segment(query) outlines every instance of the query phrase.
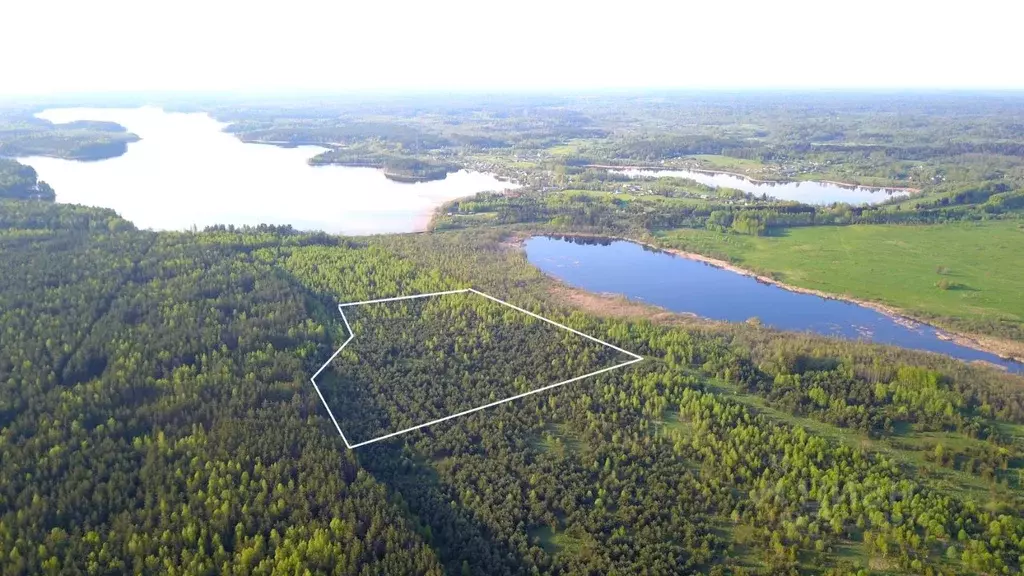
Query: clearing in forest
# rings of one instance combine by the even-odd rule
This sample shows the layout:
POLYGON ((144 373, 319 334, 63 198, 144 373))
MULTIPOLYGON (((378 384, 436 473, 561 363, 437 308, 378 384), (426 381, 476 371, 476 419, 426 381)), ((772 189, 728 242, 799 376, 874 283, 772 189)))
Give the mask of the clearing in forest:
POLYGON ((643 357, 473 289, 453 291, 341 304, 339 309, 350 337, 310 379, 347 447, 355 448, 639 362, 643 357))

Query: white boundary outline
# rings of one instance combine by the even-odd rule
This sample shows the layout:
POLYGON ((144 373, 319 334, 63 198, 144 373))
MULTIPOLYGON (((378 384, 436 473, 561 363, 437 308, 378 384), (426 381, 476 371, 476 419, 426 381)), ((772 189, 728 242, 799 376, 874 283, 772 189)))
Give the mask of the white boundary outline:
POLYGON ((345 341, 317 371, 310 379, 338 432, 348 448, 352 449, 452 419, 557 387, 642 361, 643 357, 596 338, 484 293, 472 288, 463 289, 346 303, 339 304, 338 308, 349 335, 345 341), (365 304, 388 302, 467 292, 471 292, 588 339, 633 357, 631 360, 559 382, 470 409, 361 442, 354 444, 349 443, 315 380, 355 336, 344 313, 344 308, 365 304))

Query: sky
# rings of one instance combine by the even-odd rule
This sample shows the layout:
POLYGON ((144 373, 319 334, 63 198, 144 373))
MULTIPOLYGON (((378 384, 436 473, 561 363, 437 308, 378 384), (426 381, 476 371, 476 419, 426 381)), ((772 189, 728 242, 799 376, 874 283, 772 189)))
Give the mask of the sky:
POLYGON ((1024 3, 1011 0, 932 1, 904 0, 742 0, 689 1, 430 0, 408 1, 298 0, 3 0, 0 49, 4 62, 0 79, 0 96, 159 91, 210 92, 524 91, 653 88, 726 89, 749 88, 1024 88, 1023 46, 1017 28, 1024 13, 1024 3))

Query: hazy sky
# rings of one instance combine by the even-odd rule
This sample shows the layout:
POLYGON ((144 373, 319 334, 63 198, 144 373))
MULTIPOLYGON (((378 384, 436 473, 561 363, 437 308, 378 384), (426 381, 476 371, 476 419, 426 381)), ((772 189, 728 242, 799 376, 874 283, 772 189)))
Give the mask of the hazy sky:
POLYGON ((142 0, 2 0, 0 94, 174 90, 186 91, 305 90, 348 91, 481 89, 485 90, 656 87, 728 88, 743 87, 1024 87, 1023 45, 1019 30, 1024 3, 1013 0, 930 1, 870 0, 831 2, 824 0, 609 1, 513 0, 326 1, 142 0))

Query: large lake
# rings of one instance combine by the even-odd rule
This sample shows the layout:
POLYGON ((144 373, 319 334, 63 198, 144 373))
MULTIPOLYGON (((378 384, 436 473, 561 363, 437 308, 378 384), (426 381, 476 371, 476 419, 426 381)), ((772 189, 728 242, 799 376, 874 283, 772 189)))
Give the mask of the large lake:
POLYGON ((759 282, 750 277, 625 241, 597 242, 590 240, 567 240, 535 236, 524 243, 528 261, 543 271, 573 286, 597 293, 613 293, 678 312, 689 312, 703 317, 740 323, 756 316, 764 324, 784 330, 805 331, 851 339, 859 339, 944 354, 967 361, 982 360, 1002 366, 1014 372, 1024 372, 1024 364, 1006 360, 995 355, 938 338, 939 332, 931 326, 895 320, 872 309, 854 304, 786 290, 759 282))
POLYGON ((730 188, 757 195, 763 194, 776 199, 797 201, 808 204, 829 204, 837 202, 848 203, 854 205, 879 203, 895 197, 908 195, 905 190, 842 185, 836 183, 816 181, 797 181, 781 182, 752 180, 736 175, 727 173, 681 170, 662 170, 625 169, 613 171, 636 178, 647 177, 655 178, 670 177, 690 179, 706 185, 718 188, 730 188))
POLYGON ((84 162, 42 157, 19 158, 55 189, 57 202, 109 207, 141 228, 177 230, 216 224, 250 225, 265 224, 291 224, 297 229, 349 234, 408 232, 424 230, 435 208, 448 200, 481 192, 517 187, 485 173, 462 171, 450 174, 443 180, 418 183, 395 183, 376 169, 333 166, 309 166, 307 160, 326 149, 314 146, 284 147, 246 143, 223 131, 225 125, 202 113, 169 113, 157 108, 148 107, 131 109, 75 108, 45 110, 38 117, 57 123, 85 120, 113 121, 142 138, 129 146, 123 156, 100 161, 84 162))

